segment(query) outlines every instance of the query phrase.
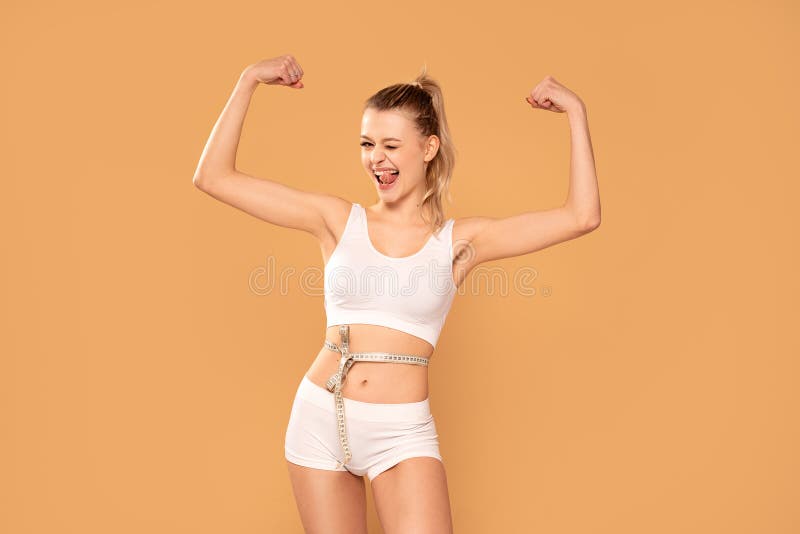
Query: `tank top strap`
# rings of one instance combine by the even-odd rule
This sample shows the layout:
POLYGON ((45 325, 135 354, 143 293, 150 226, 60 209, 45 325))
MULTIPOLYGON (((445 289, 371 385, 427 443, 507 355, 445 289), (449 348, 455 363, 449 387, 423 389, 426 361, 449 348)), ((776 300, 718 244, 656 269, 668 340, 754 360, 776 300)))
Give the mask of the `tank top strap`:
POLYGON ((454 258, 453 241, 453 228, 455 220, 454 218, 449 218, 445 223, 442 229, 442 235, 443 237, 442 241, 443 245, 447 248, 449 255, 450 261, 452 262, 454 258))
POLYGON ((354 202, 353 205, 353 211, 352 215, 354 219, 356 219, 359 223, 359 231, 364 225, 364 221, 366 220, 365 213, 365 209, 360 203, 354 202))
POLYGON ((360 216, 360 204, 353 202, 350 209, 344 230, 339 240, 340 243, 351 240, 354 235, 360 234, 360 225, 358 224, 360 216))
POLYGON ((351 233, 357 236, 360 241, 364 240, 365 235, 367 235, 367 229, 366 212, 364 207, 360 203, 354 202, 354 204, 351 216, 353 220, 352 223, 351 233))

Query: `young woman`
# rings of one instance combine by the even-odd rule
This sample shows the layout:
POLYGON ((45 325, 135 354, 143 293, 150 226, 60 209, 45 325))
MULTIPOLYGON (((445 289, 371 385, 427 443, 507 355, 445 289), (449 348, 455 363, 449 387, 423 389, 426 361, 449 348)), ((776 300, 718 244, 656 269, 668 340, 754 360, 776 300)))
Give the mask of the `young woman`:
POLYGON ((569 192, 563 206, 501 218, 486 216, 445 219, 442 202, 449 185, 455 160, 440 87, 423 72, 411 84, 396 84, 382 89, 366 101, 361 124, 361 160, 378 200, 368 207, 333 195, 302 191, 277 182, 248 176, 235 168, 236 151, 250 98, 259 83, 303 89, 303 70, 291 54, 251 64, 244 70, 203 151, 193 181, 204 193, 273 224, 308 232, 319 240, 325 265, 325 307, 328 322, 323 345, 298 387, 285 435, 286 460, 297 505, 306 533, 367 533, 365 475, 370 479, 377 512, 385 533, 453 532, 446 476, 428 396, 427 367, 456 291, 472 268, 483 262, 526 254, 588 233, 600 224, 599 196, 585 106, 575 94, 548 75, 525 99, 532 108, 568 114, 572 146, 569 192))

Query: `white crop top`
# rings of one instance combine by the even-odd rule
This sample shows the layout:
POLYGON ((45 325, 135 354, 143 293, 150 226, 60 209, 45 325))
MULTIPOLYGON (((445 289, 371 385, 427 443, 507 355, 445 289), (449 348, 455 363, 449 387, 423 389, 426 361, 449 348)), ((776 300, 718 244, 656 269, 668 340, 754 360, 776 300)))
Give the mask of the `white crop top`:
POLYGON ((324 303, 327 319, 327 327, 344 324, 366 324, 379 325, 402 331, 423 339, 435 347, 456 292, 456 287, 452 278, 452 232, 454 220, 449 218, 437 235, 432 235, 422 248, 410 256, 391 257, 378 252, 368 238, 366 210, 358 202, 352 204, 344 232, 324 268, 324 303))

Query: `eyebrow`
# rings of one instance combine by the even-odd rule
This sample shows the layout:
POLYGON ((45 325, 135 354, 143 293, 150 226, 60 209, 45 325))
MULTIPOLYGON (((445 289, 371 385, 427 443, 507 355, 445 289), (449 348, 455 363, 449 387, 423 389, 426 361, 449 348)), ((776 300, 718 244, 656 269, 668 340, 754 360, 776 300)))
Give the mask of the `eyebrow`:
MULTIPOLYGON (((389 137, 385 138, 381 141, 395 141, 402 142, 402 140, 397 138, 392 137, 389 137)), ((369 140, 372 141, 372 139, 367 136, 362 134, 361 137, 369 140)))

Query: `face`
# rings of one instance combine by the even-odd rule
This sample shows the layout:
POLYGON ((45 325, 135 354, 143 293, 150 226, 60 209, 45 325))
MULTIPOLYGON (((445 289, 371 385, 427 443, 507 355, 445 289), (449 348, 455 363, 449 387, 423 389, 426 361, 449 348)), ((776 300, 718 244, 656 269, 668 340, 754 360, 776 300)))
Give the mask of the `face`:
POLYGON ((439 141, 436 135, 425 137, 419 134, 412 121, 403 112, 395 110, 378 111, 369 107, 364 113, 361 128, 361 155, 362 163, 381 200, 394 201, 412 193, 425 194, 425 174, 427 165, 434 157, 438 148, 439 141), (391 169, 398 174, 394 177, 388 170, 383 173, 382 180, 388 182, 394 179, 391 185, 381 185, 374 173, 379 168, 391 169))

